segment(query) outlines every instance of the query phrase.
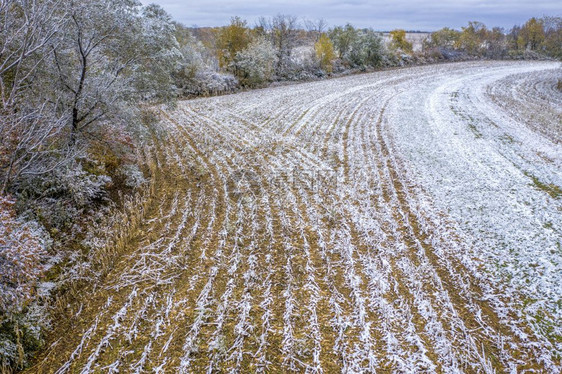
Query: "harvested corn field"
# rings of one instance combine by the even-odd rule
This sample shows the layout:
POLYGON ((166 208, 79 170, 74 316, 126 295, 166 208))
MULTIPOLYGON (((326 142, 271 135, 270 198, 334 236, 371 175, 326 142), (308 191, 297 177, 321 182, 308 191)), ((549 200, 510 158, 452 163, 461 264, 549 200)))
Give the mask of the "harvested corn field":
POLYGON ((83 373, 123 373, 306 372, 310 373, 437 372, 559 372, 562 334, 562 93, 555 88, 562 72, 557 62, 472 62, 409 68, 180 102, 176 109, 161 108, 161 131, 154 135, 155 192, 144 219, 110 271, 80 306, 30 372, 83 373))

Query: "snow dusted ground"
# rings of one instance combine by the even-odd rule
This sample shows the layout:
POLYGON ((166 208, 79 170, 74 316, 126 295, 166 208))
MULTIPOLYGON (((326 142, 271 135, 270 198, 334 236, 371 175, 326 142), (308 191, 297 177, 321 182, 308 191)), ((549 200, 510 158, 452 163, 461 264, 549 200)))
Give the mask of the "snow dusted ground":
POLYGON ((562 99, 561 91, 556 86, 558 81, 562 79, 562 73, 559 68, 554 71, 551 69, 525 73, 507 77, 486 88, 490 98, 504 110, 505 114, 513 118, 516 123, 523 123, 532 129, 548 137, 554 142, 558 144, 562 141, 562 99))
POLYGON ((556 196, 555 188, 562 188, 562 147, 559 141, 562 130, 562 92, 555 90, 556 81, 562 76, 560 64, 542 64, 524 65, 526 72, 521 74, 521 64, 490 66, 475 66, 443 79, 431 77, 397 94, 388 108, 390 127, 400 154, 404 156, 413 173, 412 177, 429 191, 436 205, 449 214, 470 244, 471 255, 481 260, 488 273, 507 287, 504 291, 507 297, 518 290, 527 296, 521 308, 532 317, 540 311, 552 317, 559 330, 562 314, 560 302, 562 293, 562 196, 556 196), (530 82, 536 82, 539 86, 529 91, 530 82), (520 99, 506 102, 506 95, 520 99), (536 182, 552 187, 539 188, 536 182))
POLYGON ((562 195, 562 151, 560 143, 561 93, 553 87, 561 76, 560 64, 540 62, 471 62, 402 69, 182 102, 173 110, 162 108, 162 132, 154 134, 154 145, 149 154, 154 164, 154 198, 146 210, 146 218, 110 272, 82 304, 73 307, 73 318, 56 329, 49 349, 30 372, 120 372, 239 373, 256 372, 361 373, 560 372, 562 309, 562 195))

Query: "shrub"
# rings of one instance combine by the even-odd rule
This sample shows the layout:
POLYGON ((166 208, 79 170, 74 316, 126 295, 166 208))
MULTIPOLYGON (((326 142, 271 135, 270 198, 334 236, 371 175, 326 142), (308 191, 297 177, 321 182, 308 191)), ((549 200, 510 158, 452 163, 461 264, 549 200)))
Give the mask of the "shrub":
POLYGON ((197 72, 195 76, 188 86, 184 94, 198 96, 207 96, 216 95, 234 92, 238 87, 238 80, 233 75, 220 73, 212 71, 204 71, 200 72, 197 72))
POLYGON ((34 308, 28 308, 29 304, 37 298, 36 282, 45 270, 43 263, 46 252, 47 235, 34 222, 25 222, 17 218, 14 206, 16 201, 9 197, 0 195, 0 369, 4 372, 10 368, 22 368, 25 364, 29 353, 39 348, 41 341, 40 337, 41 313, 33 312, 34 308))
POLYGON ((4 313, 18 312, 34 297, 36 279, 43 273, 42 261, 45 255, 45 245, 44 234, 37 225, 31 222, 23 222, 17 219, 14 208, 15 200, 5 196, 0 196, 0 310, 4 313))

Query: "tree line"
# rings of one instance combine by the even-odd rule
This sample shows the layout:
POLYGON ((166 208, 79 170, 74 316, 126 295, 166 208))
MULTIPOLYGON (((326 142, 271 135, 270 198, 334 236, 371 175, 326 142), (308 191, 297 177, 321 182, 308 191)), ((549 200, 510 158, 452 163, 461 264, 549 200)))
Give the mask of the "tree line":
MULTIPOLYGON (((190 29, 176 23, 177 33, 191 36, 178 38, 183 41, 182 49, 198 63, 189 67, 191 81, 184 79, 184 84, 188 86, 184 93, 190 95, 213 93, 213 89, 205 89, 205 77, 209 77, 208 71, 229 75, 237 80, 236 88, 264 86, 276 81, 316 79, 335 74, 346 74, 352 72, 411 64, 428 63, 444 60, 458 60, 479 58, 512 59, 562 58, 562 17, 531 18, 524 24, 507 31, 498 27, 489 28, 481 22, 470 22, 459 30, 444 28, 429 34, 416 51, 405 30, 398 29, 390 31, 387 38, 371 28, 357 28, 350 24, 328 28, 324 20, 298 20, 295 16, 278 15, 271 18, 261 18, 253 27, 240 17, 233 17, 229 25, 223 27, 190 29)), ((228 85, 224 83, 223 88, 228 90, 228 85)))
POLYGON ((544 56, 562 58, 562 25, 560 17, 533 18, 508 32, 473 21, 460 30, 443 29, 431 34, 421 50, 415 51, 404 30, 392 30, 388 44, 375 29, 356 28, 350 24, 329 28, 324 20, 301 20, 287 14, 260 18, 254 26, 235 16, 227 26, 212 28, 189 28, 175 21, 158 5, 143 6, 136 0, 0 0, 0 371, 5 372, 23 368, 42 345, 49 314, 49 294, 64 291, 64 277, 71 273, 68 269, 83 266, 90 248, 84 241, 90 219, 119 201, 117 197, 143 188, 150 176, 138 154, 151 135, 150 125, 157 120, 149 108, 157 103, 173 104, 178 98, 227 93, 243 88, 263 87, 277 81, 318 79, 328 76, 385 67, 450 59, 475 58, 529 58, 544 56), (46 291, 38 290, 39 280, 51 279, 54 286, 46 291))
POLYGON ((493 58, 530 58, 549 57, 562 60, 562 18, 545 16, 541 18, 531 18, 524 24, 520 26, 516 25, 508 31, 498 27, 489 28, 481 22, 471 22, 460 30, 445 28, 432 33, 430 38, 426 42, 424 46, 425 51, 431 52, 440 51, 445 54, 453 52, 461 52, 470 56, 493 58))

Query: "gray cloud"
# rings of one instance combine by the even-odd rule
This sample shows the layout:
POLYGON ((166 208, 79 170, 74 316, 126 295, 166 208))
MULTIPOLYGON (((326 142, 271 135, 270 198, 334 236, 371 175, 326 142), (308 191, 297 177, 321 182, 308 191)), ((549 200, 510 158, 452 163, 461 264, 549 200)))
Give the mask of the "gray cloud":
POLYGON ((558 0, 539 0, 535 1, 521 0, 502 1, 498 0, 465 0, 430 2, 426 0, 397 0, 393 1, 345 0, 338 1, 330 0, 275 0, 271 1, 259 0, 232 1, 220 0, 143 0, 143 4, 158 3, 177 20, 187 25, 210 26, 219 26, 227 24, 232 16, 240 16, 252 24, 261 16, 272 16, 280 13, 295 15, 303 18, 314 19, 323 18, 331 25, 341 25, 348 22, 359 27, 372 27, 377 30, 388 30, 398 28, 413 30, 434 30, 445 26, 459 28, 469 21, 478 20, 490 26, 511 27, 515 24, 520 24, 533 16, 554 15, 558 16, 562 14, 562 3, 558 0))

